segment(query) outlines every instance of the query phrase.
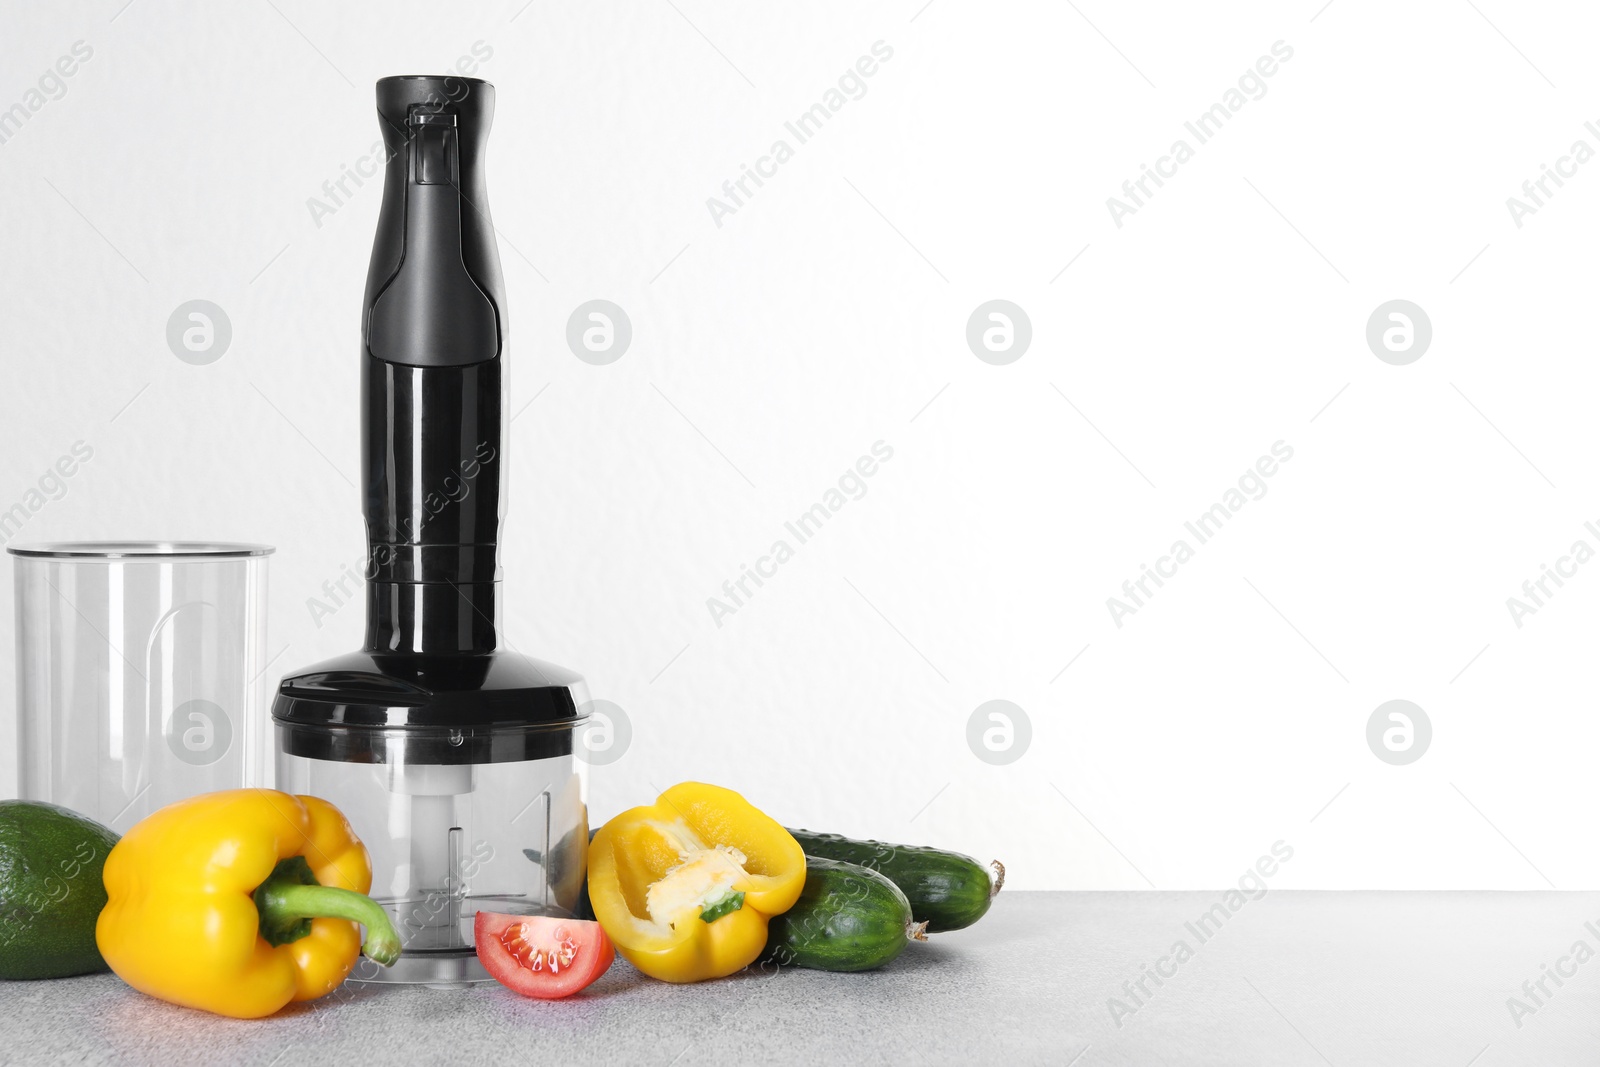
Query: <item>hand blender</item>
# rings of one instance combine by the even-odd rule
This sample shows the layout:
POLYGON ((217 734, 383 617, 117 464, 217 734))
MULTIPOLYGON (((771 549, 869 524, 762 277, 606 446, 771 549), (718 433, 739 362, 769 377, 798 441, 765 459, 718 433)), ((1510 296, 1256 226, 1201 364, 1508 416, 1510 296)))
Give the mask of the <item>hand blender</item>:
POLYGON ((377 82, 378 112, 387 154, 384 194, 367 282, 363 324, 362 420, 364 509, 369 543, 364 648, 283 678, 275 702, 278 788, 326 799, 343 811, 372 854, 373 896, 389 910, 405 947, 393 969, 362 968, 356 977, 381 981, 441 983, 486 980, 473 948, 473 918, 478 909, 521 914, 572 914, 582 890, 587 844, 584 764, 575 757, 574 737, 586 717, 587 695, 580 676, 507 649, 501 636, 499 528, 503 508, 505 297, 494 232, 487 210, 484 158, 494 99, 493 85, 473 78, 389 77, 377 82))

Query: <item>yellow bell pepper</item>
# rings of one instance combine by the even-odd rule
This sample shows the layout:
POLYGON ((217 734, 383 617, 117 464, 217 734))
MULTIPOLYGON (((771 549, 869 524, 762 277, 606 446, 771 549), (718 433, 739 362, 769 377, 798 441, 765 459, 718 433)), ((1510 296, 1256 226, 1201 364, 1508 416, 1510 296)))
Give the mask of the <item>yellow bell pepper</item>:
POLYGON ((729 789, 689 781, 666 790, 653 805, 630 808, 604 825, 596 834, 589 853, 589 891, 594 914, 620 954, 643 973, 669 982, 692 982, 731 974, 754 962, 766 944, 768 919, 792 908, 804 888, 806 871, 804 851, 786 829, 729 789))
POLYGON ((112 970, 135 989, 167 1001, 236 1018, 257 1018, 272 1014, 291 1001, 311 1000, 331 992, 346 978, 361 951, 387 967, 400 956, 400 940, 383 909, 368 896, 372 872, 368 853, 342 814, 326 801, 262 789, 241 789, 193 797, 161 809, 133 827, 109 853, 103 874, 108 900, 95 930, 98 947, 112 970), (363 945, 356 924, 366 924, 367 936, 363 945))

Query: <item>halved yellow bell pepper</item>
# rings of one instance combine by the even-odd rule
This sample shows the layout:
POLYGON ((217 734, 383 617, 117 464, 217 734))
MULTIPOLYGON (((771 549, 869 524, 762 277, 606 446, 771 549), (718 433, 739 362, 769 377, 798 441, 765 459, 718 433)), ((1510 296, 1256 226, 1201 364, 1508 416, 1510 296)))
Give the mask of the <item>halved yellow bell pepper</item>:
POLYGON ((594 914, 620 954, 646 975, 670 982, 692 982, 731 974, 753 963, 766 945, 768 919, 793 907, 804 887, 806 872, 804 851, 786 829, 729 789, 689 781, 666 790, 653 805, 635 807, 613 818, 596 833, 589 853, 589 891, 594 914))
POLYGON ((323 997, 345 980, 361 951, 387 967, 399 957, 402 943, 382 908, 367 895, 372 872, 368 853, 342 814, 326 801, 262 789, 240 789, 193 797, 161 809, 134 826, 110 852, 102 873, 109 901, 97 920, 97 947, 114 972, 135 989, 167 1001, 238 1018, 263 1018, 291 1002, 323 997), (366 924, 368 938, 363 946, 356 923, 366 924))

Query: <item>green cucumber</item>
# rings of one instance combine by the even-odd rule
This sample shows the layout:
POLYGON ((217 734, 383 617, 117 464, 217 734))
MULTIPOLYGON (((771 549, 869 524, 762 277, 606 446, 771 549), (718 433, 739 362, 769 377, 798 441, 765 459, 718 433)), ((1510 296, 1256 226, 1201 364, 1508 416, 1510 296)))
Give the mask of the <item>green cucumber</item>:
POLYGON ((911 907, 904 894, 889 878, 857 864, 807 856, 805 886, 797 903, 785 913, 770 919, 763 962, 840 972, 862 971, 880 967, 896 958, 911 940, 925 940, 923 924, 913 921, 911 907))
POLYGON ((848 838, 841 835, 790 829, 806 855, 861 865, 888 877, 902 891, 910 903, 914 920, 926 923, 927 932, 942 932, 969 927, 984 915, 1004 883, 1004 866, 995 860, 987 869, 969 856, 923 846, 911 846, 848 838))

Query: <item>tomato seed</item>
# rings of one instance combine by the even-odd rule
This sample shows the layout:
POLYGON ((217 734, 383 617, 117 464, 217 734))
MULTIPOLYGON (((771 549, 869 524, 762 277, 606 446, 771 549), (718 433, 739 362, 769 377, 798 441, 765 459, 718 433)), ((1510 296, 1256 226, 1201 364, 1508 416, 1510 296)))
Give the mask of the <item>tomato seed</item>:
POLYGON ((542 950, 530 943, 532 933, 527 924, 519 923, 506 928, 500 936, 503 947, 523 967, 537 973, 547 969, 553 975, 572 965, 578 954, 578 943, 565 928, 558 928, 554 935, 561 939, 557 946, 542 950))

